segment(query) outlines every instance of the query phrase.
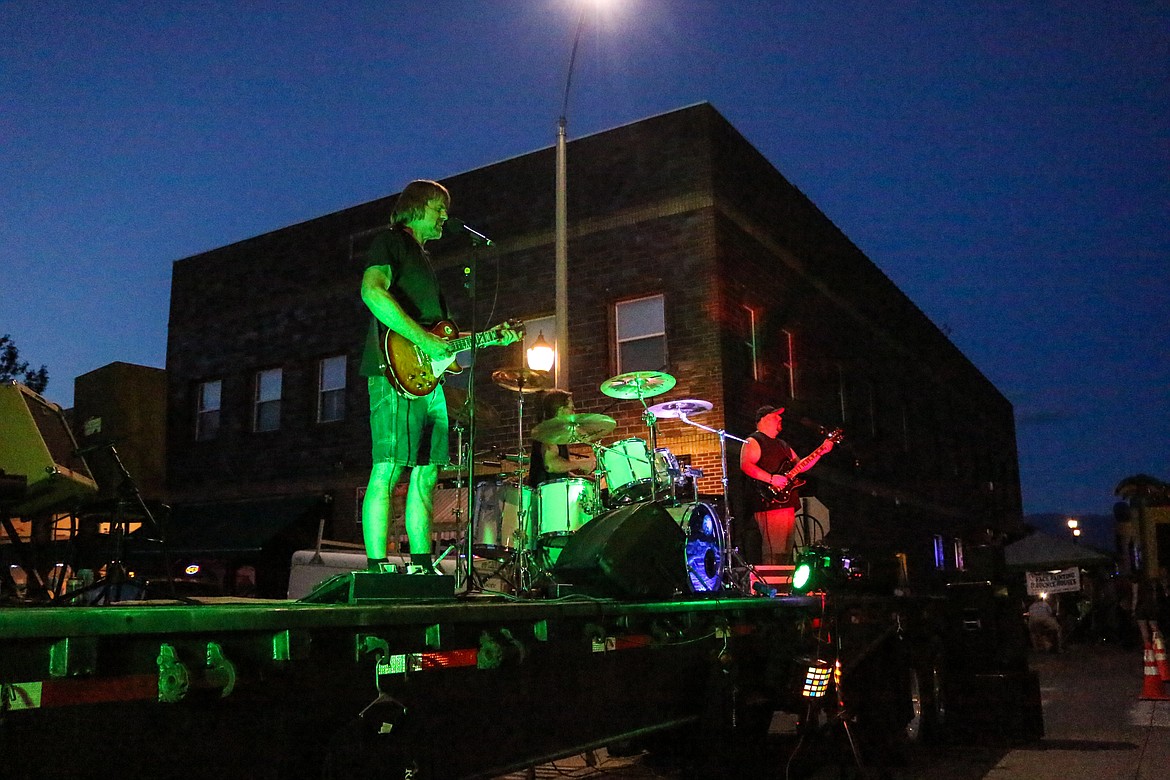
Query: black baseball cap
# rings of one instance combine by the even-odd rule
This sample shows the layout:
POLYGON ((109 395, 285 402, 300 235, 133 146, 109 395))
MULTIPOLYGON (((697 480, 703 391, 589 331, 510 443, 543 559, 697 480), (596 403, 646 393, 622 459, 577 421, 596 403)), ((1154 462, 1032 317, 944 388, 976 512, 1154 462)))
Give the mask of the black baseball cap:
POLYGON ((765 405, 760 407, 756 410, 755 419, 758 422, 767 415, 777 412, 782 413, 785 411, 785 407, 778 407, 770 405, 765 405))

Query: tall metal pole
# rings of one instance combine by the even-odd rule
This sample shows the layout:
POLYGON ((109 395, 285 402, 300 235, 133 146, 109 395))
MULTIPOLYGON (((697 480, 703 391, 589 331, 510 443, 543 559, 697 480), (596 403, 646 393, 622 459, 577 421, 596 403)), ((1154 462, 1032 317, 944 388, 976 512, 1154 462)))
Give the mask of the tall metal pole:
POLYGON ((556 152, 555 258, 555 314, 557 322, 556 337, 556 375, 558 386, 570 389, 568 306, 567 169, 566 159, 567 129, 567 112, 571 80, 580 38, 585 20, 586 7, 583 3, 575 35, 567 75, 561 115, 558 124, 556 152))
POLYGON ((558 125, 556 153, 555 255, 555 305, 556 327, 556 378, 558 386, 566 389, 570 387, 569 374, 568 294, 567 209, 566 134, 566 118, 562 115, 558 125))

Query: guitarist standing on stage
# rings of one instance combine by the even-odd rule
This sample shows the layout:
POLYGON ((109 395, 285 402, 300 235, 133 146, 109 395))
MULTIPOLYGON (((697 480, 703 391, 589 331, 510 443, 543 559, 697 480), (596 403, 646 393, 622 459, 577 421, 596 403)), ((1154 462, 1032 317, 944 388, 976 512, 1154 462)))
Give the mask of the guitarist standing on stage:
POLYGON ((362 508, 363 536, 369 568, 377 571, 386 560, 391 493, 406 469, 410 469, 405 515, 406 530, 410 545, 412 573, 432 573, 432 540, 433 494, 440 467, 449 463, 447 411, 442 383, 423 397, 405 397, 396 392, 384 374, 386 360, 380 345, 382 328, 389 328, 419 347, 432 360, 450 359, 453 353, 445 340, 429 332, 424 326, 451 318, 424 243, 441 237, 450 202, 449 191, 438 182, 419 180, 409 183, 400 194, 393 209, 390 229, 378 236, 371 245, 361 285, 361 298, 373 315, 360 372, 368 378, 373 465, 362 508))
MULTIPOLYGON (((756 431, 749 435, 741 449, 740 468, 748 476, 757 481, 756 490, 748 492, 748 504, 759 527, 763 544, 763 564, 791 564, 796 508, 800 506, 799 494, 793 488, 782 501, 772 494, 782 494, 790 485, 785 473, 798 462, 798 456, 788 444, 777 437, 782 428, 783 407, 763 406, 756 411, 756 431)), ((833 447, 830 439, 822 446, 825 453, 833 447)), ((819 457, 803 465, 807 468, 818 461, 819 457)))

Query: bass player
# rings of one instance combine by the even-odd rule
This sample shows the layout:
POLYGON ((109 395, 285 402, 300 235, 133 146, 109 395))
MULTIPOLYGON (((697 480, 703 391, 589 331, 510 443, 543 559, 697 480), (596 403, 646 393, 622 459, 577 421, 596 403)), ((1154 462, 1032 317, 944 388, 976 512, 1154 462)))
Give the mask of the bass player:
MULTIPOLYGON (((764 405, 756 411, 756 430, 750 434, 741 448, 740 467, 742 472, 757 482, 753 485, 758 489, 747 491, 749 508, 752 512, 761 532, 763 553, 761 563, 771 565, 791 563, 796 509, 801 504, 794 480, 785 475, 799 463, 797 453, 783 440, 778 438, 782 425, 783 407, 764 405)), ((799 462, 802 470, 809 468, 822 456, 832 448, 834 439, 830 437, 814 453, 799 462)))

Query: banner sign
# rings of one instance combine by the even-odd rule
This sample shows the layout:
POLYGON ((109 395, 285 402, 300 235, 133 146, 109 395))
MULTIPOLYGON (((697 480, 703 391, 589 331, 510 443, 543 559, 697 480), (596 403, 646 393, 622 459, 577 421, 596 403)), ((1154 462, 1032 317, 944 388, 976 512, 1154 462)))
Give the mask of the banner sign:
POLYGON ((1036 595, 1043 593, 1075 592, 1081 590, 1079 567, 1071 567, 1057 572, 1027 572, 1027 594, 1036 595))

